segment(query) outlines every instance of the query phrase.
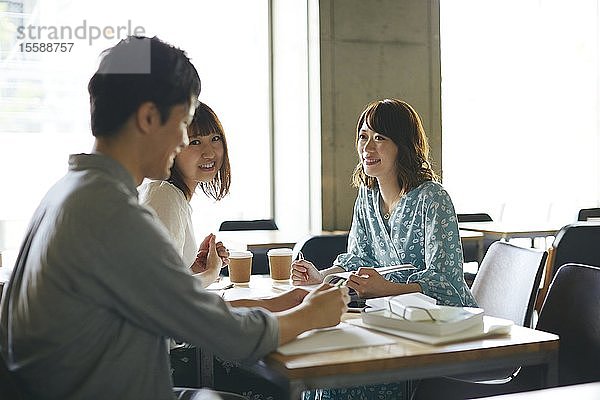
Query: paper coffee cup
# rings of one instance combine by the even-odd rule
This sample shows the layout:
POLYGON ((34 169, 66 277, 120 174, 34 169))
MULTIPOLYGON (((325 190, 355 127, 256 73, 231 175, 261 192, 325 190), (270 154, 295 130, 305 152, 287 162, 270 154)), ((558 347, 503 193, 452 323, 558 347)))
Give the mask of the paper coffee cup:
POLYGON ((274 280, 280 281, 289 280, 291 271, 292 255, 293 252, 292 249, 286 248, 276 248, 268 251, 267 254, 269 261, 269 266, 271 278, 274 280))
POLYGON ((229 258, 229 278, 232 283, 247 283, 250 281, 252 265, 252 260, 253 254, 249 251, 230 251, 229 258))

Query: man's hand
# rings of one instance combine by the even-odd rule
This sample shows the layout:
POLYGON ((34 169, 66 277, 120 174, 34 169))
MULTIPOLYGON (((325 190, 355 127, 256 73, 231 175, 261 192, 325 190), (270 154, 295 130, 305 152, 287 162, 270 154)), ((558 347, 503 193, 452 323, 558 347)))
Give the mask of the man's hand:
POLYGON ((327 284, 323 284, 306 295, 301 304, 289 310, 278 313, 277 315, 279 322, 279 343, 282 344, 294 339, 298 334, 312 329, 329 327, 337 325, 340 322, 342 314, 347 311, 347 305, 350 300, 347 287, 335 287, 327 284))

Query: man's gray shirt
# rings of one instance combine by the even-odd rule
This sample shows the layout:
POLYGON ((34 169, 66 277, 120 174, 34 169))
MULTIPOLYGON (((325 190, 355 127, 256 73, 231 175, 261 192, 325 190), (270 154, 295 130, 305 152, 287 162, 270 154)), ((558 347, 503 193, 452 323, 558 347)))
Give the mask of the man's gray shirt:
POLYGON ((276 349, 278 337, 277 319, 263 309, 230 309, 219 296, 202 289, 199 281, 192 277, 173 247, 167 234, 152 212, 138 203, 137 192, 132 176, 115 160, 99 154, 81 154, 70 156, 68 173, 48 192, 33 216, 11 279, 5 290, 1 307, 0 344, 3 356, 31 397, 43 399, 173 399, 166 336, 200 346, 224 358, 253 361, 276 349))

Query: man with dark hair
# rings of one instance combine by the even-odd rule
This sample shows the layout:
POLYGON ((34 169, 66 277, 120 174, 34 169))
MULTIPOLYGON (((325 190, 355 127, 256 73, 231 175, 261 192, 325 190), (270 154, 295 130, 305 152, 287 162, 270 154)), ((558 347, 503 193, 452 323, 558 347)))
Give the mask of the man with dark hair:
POLYGON ((191 99, 196 99, 200 93, 200 80, 197 72, 183 51, 167 44, 155 37, 151 39, 138 37, 131 37, 120 42, 114 47, 104 52, 98 70, 91 79, 88 86, 90 97, 91 119, 91 129, 94 136, 98 137, 115 135, 120 127, 143 102, 153 102, 159 112, 162 123, 166 122, 170 108, 177 104, 189 103, 191 99))
MULTIPOLYGON (((89 84, 93 134, 96 138, 93 153, 70 156, 68 173, 50 189, 33 215, 11 278, 5 289, 0 312, 0 344, 2 357, 27 398, 42 399, 126 398, 131 399, 172 399, 167 337, 204 347, 221 357, 253 362, 307 329, 337 325, 348 301, 347 290, 324 286, 307 295, 299 289, 268 300, 248 300, 228 305, 217 295, 204 291, 199 280, 190 274, 153 212, 138 203, 136 186, 145 178, 166 179, 175 156, 187 143, 187 125, 191 121, 200 88, 198 75, 185 53, 155 38, 130 37, 107 51, 89 84)), ((213 236, 206 258, 206 277, 216 276, 222 265, 213 236)))

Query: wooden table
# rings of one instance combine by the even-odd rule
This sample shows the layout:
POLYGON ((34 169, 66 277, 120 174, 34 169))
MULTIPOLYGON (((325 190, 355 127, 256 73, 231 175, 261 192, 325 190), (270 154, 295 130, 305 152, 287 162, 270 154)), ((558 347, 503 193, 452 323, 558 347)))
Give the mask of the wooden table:
MULTIPOLYGON (((553 386, 557 385, 558 363, 558 336, 552 334, 521 327, 515 326, 510 335, 437 346, 428 345, 394 336, 388 336, 396 342, 391 345, 365 347, 354 349, 286 356, 276 352, 268 355, 264 360, 249 368, 254 372, 268 379, 277 381, 288 387, 291 400, 300 398, 302 391, 311 389, 354 386, 475 372, 489 369, 517 367, 523 365, 542 365, 545 369, 544 377, 546 386, 553 386)), ((269 278, 253 276, 247 290, 251 293, 254 289, 258 297, 281 292, 279 288, 274 288, 269 278)), ((234 289, 224 291, 224 299, 234 299, 243 294, 234 289)), ((347 314, 344 318, 357 318, 358 314, 347 314)))
POLYGON ((495 239, 499 239, 508 240, 512 238, 531 238, 553 236, 562 228, 551 224, 523 224, 492 222, 466 222, 464 223, 459 223, 459 227, 461 230, 478 232, 495 239))
MULTIPOLYGON (((347 233, 347 231, 322 231, 309 233, 307 232, 296 232, 276 230, 252 230, 248 231, 220 231, 216 233, 217 239, 222 241, 228 248, 236 250, 251 250, 259 248, 263 248, 286 247, 293 248, 297 242, 310 235, 322 235, 347 233)), ((459 230, 461 240, 466 241, 475 241, 481 244, 484 236, 483 233, 466 230, 459 230)))
POLYGON ((247 231, 220 231, 216 233, 217 240, 222 240, 226 247, 236 250, 251 250, 258 248, 267 248, 284 247, 293 248, 297 241, 303 239, 303 234, 298 232, 292 232, 276 230, 251 230, 247 231))
POLYGON ((521 327, 515 326, 509 336, 499 337, 438 346, 427 345, 393 336, 396 341, 393 345, 367 347, 345 350, 289 356, 273 353, 268 356, 252 370, 266 377, 280 376, 280 381, 288 383, 291 399, 299 399, 303 390, 322 388, 346 387, 442 376, 476 372, 498 368, 510 368, 525 365, 542 365, 545 370, 543 386, 553 386, 557 385, 558 367, 558 336, 552 334, 521 327))
POLYGON ((484 234, 480 232, 459 229, 459 233, 461 241, 479 241, 483 238, 484 234))
POLYGON ((481 399, 494 400, 562 400, 572 398, 570 399, 585 400, 596 400, 600 399, 600 382, 593 382, 595 383, 590 383, 566 386, 548 389, 537 390, 504 395, 481 398, 481 399))
MULTIPOLYGON (((230 285, 229 277, 223 277, 217 282, 211 285, 206 289, 215 292, 228 301, 243 299, 252 299, 269 297, 277 295, 288 290, 292 289, 292 285, 280 282, 275 282, 267 275, 252 275, 249 284, 240 284, 230 285), (227 289, 219 291, 218 287, 226 287, 227 289)), ((200 347, 196 347, 196 353, 197 359, 200 365, 198 380, 205 387, 211 388, 214 387, 214 367, 213 363, 214 359, 213 354, 205 349, 203 351, 200 347)))

